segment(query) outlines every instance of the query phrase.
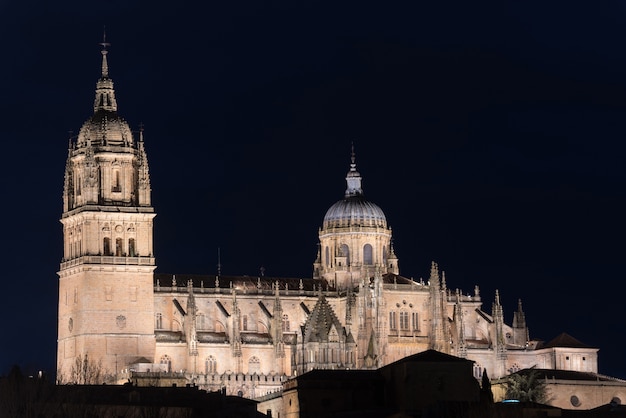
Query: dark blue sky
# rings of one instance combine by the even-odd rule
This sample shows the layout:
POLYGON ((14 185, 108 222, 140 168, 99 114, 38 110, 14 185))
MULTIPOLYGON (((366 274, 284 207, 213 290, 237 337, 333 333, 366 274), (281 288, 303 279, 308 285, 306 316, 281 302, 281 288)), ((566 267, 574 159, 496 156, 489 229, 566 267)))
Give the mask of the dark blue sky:
POLYGON ((270 276, 310 277, 316 252, 317 232, 326 210, 343 196, 352 140, 366 196, 383 209, 393 230, 401 272, 408 277, 427 277, 432 259, 445 271, 449 287, 471 292, 478 283, 488 313, 497 288, 502 296, 506 321, 510 323, 518 297, 523 301, 532 338, 548 340, 564 331, 600 350, 600 372, 626 378, 624 317, 626 178, 624 167, 626 124, 626 7, 623 2, 484 2, 446 1, 412 5, 382 2, 244 1, 197 5, 178 2, 107 1, 96 3, 28 1, 0 2, 2 53, 0 96, 1 179, 5 232, 0 375, 16 363, 28 368, 54 370, 56 350, 57 271, 62 254, 61 197, 68 131, 77 132, 92 112, 93 95, 100 68, 99 44, 105 24, 110 44, 109 63, 121 113, 135 130, 143 122, 156 211, 155 248, 159 273, 215 273, 219 247, 223 273, 256 275, 262 265, 270 276))

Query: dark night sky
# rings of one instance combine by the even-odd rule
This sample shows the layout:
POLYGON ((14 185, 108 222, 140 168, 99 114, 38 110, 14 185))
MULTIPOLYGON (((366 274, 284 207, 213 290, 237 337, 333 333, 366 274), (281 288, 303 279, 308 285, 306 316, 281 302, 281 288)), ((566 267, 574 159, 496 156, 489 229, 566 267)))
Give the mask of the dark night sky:
POLYGON ((496 288, 501 292, 507 324, 521 297, 533 339, 550 340, 563 331, 599 349, 599 372, 626 379, 624 280, 626 93, 626 5, 622 2, 550 2, 468 1, 396 2, 233 1, 205 3, 121 1, 86 2, 0 1, 0 38, 3 44, 0 71, 0 133, 3 161, 0 167, 5 233, 1 313, 0 375, 16 363, 28 369, 54 370, 56 352, 57 272, 62 255, 61 200, 68 131, 77 132, 91 113, 95 84, 100 74, 100 41, 106 24, 111 78, 115 81, 119 111, 135 130, 143 123, 152 180, 158 272, 215 274, 219 247, 223 273, 256 275, 262 265, 269 276, 310 277, 316 252, 317 232, 326 210, 343 196, 352 140, 366 196, 386 212, 403 276, 427 278, 432 259, 445 271, 449 287, 471 292, 478 283, 488 313, 496 288))

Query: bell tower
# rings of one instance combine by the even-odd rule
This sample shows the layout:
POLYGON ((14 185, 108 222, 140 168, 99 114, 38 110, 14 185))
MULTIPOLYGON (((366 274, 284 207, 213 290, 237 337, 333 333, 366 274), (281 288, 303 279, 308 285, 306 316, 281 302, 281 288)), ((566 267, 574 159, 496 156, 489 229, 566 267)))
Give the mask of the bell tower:
POLYGON ((62 217, 64 250, 59 272, 58 338, 57 357, 57 381, 71 383, 101 383, 113 380, 121 369, 143 357, 153 362, 155 348, 153 290, 153 272, 156 267, 153 252, 153 220, 155 213, 151 203, 151 194, 148 164, 141 130, 136 141, 126 121, 118 115, 113 81, 109 77, 107 57, 109 43, 103 41, 101 75, 96 85, 93 115, 82 126, 77 138, 70 138, 65 173, 62 217))

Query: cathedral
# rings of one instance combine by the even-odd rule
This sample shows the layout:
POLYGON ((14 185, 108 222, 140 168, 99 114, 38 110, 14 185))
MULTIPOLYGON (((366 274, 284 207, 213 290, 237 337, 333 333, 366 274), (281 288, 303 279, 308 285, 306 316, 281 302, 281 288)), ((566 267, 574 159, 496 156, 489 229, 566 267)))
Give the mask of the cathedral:
POLYGON ((501 377, 521 369, 532 367, 597 373, 597 351, 564 334, 547 343, 531 339, 521 301, 516 308, 511 325, 505 322, 499 295, 481 295, 478 285, 469 292, 449 287, 444 273, 434 261, 427 280, 414 281, 400 274, 400 265, 392 244, 392 232, 382 208, 365 198, 362 175, 358 172, 354 150, 347 164, 345 195, 328 208, 319 230, 318 255, 312 254, 312 277, 304 279, 242 276, 157 274, 153 245, 153 221, 156 214, 151 202, 151 185, 143 132, 133 132, 118 112, 113 82, 109 75, 106 44, 103 44, 101 74, 96 84, 93 114, 82 126, 77 137, 70 139, 65 170, 62 217, 64 251, 59 271, 57 379, 60 383, 87 383, 77 377, 89 367, 97 368, 102 382, 113 383, 136 379, 153 384, 180 383, 252 398, 280 390, 284 381, 313 369, 375 369, 429 348, 474 361, 474 377, 480 379, 486 369, 489 377, 501 377))

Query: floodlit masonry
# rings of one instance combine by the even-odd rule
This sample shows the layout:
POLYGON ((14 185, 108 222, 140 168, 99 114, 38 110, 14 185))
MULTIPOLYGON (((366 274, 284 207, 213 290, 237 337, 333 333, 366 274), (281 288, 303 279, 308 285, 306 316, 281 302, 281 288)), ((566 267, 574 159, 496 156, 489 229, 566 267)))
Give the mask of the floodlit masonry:
POLYGON ((597 351, 564 334, 547 344, 531 339, 520 300, 511 325, 506 324, 497 291, 490 311, 485 311, 478 285, 469 293, 449 288, 445 275, 433 261, 428 281, 414 281, 400 274, 399 263, 392 244, 392 232, 382 208, 365 198, 353 149, 349 164, 344 197, 330 207, 319 230, 319 249, 313 264, 313 277, 301 278, 249 277, 155 274, 156 263, 153 251, 153 220, 156 214, 152 204, 148 161, 142 131, 136 134, 118 113, 115 93, 103 44, 101 76, 96 85, 94 113, 83 125, 77 137, 70 139, 65 174, 62 218, 65 249, 59 272, 58 345, 57 362, 58 382, 88 382, 93 377, 110 383, 129 380, 148 385, 194 384, 208 390, 219 390, 252 398, 279 390, 287 379, 313 369, 375 369, 429 348, 474 361, 474 376, 480 379, 485 369, 491 377, 500 377, 527 367, 597 372, 597 351))

